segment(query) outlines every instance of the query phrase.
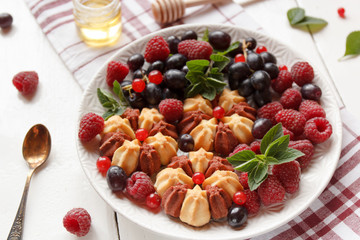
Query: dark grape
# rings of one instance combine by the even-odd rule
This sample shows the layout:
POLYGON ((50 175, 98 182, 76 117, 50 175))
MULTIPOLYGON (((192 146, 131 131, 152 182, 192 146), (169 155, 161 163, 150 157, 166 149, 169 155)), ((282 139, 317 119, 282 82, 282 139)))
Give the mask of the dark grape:
POLYGON ((254 70, 254 71, 263 69, 264 67, 264 63, 262 58, 259 54, 255 53, 249 53, 247 56, 247 63, 250 68, 250 69, 254 70))
POLYGON ((317 85, 309 83, 305 84, 301 87, 301 94, 304 99, 314 100, 315 101, 319 101, 322 95, 322 90, 317 85))
POLYGON ((251 95, 247 97, 246 98, 248 104, 252 107, 256 109, 258 108, 258 107, 255 100, 254 94, 251 95))
POLYGON ((270 77, 268 73, 262 70, 257 70, 259 71, 254 72, 250 78, 251 83, 256 90, 260 90, 261 91, 267 88, 269 88, 271 81, 270 77))
POLYGON ((130 70, 134 72, 135 70, 139 69, 143 66, 144 62, 144 58, 142 54, 135 54, 131 56, 130 56, 127 61, 127 65, 128 65, 130 70))
POLYGON ((180 70, 182 71, 186 74, 187 74, 189 70, 187 65, 184 65, 182 69, 180 70))
POLYGON ((194 150, 194 140, 190 134, 182 134, 178 140, 178 146, 181 151, 185 152, 189 152, 194 150))
POLYGON ((234 204, 231 206, 228 212, 228 223, 231 227, 236 228, 241 227, 247 220, 248 213, 246 208, 242 206, 234 204))
POLYGON ((263 70, 265 71, 269 74, 271 79, 273 79, 277 78, 280 71, 277 65, 273 63, 267 62, 269 63, 265 63, 263 70))
POLYGON ((269 131, 272 126, 272 121, 268 119, 264 118, 258 118, 254 123, 252 129, 252 133, 253 137, 258 139, 262 139, 265 134, 269 131))
POLYGON ((148 74, 153 70, 157 70, 161 72, 163 72, 165 68, 165 63, 159 60, 156 61, 150 64, 146 72, 148 74))
POLYGON ((180 70, 182 69, 185 64, 186 66, 187 58, 183 55, 178 53, 169 57, 166 61, 166 68, 167 70, 172 69, 176 69, 180 70))
POLYGON ((228 77, 230 88, 233 90, 238 89, 240 83, 248 77, 251 73, 251 72, 248 65, 246 63, 242 62, 238 62, 233 64, 229 67, 228 74, 229 74, 228 77))
POLYGON ((245 41, 247 45, 247 49, 251 50, 255 49, 257 45, 257 41, 253 38, 251 37, 247 37, 245 41))
POLYGON ((107 182, 110 189, 115 192, 124 190, 124 189, 126 185, 127 176, 124 170, 120 167, 116 165, 114 165, 109 168, 106 175, 107 182))
POLYGON ((138 93, 132 93, 132 94, 128 96, 128 101, 131 107, 134 108, 142 109, 142 108, 146 107, 146 101, 142 95, 138 93))
POLYGON ((269 88, 266 88, 262 91, 256 90, 254 93, 254 99, 258 107, 261 107, 266 104, 272 101, 272 96, 270 91, 269 88))
POLYGON ((250 79, 248 78, 246 79, 240 83, 238 90, 239 94, 240 95, 244 97, 247 97, 253 94, 255 90, 251 83, 250 79))
POLYGON ((195 39, 193 40, 197 40, 198 37, 196 32, 192 30, 188 30, 190 31, 186 31, 183 35, 182 34, 181 41, 195 39))
POLYGON ((13 19, 11 15, 7 13, 0 13, 0 28, 7 28, 11 26, 13 21, 13 19))
POLYGON ((174 36, 169 36, 167 39, 168 47, 169 45, 170 53, 174 54, 177 53, 178 53, 178 44, 180 41, 180 39, 178 37, 174 36))
POLYGON ((272 53, 268 52, 261 52, 260 55, 262 58, 265 64, 266 63, 272 63, 276 64, 277 62, 276 58, 272 53))
POLYGON ((166 71, 163 77, 163 80, 167 86, 168 87, 171 89, 184 89, 187 83, 187 79, 185 77, 185 73, 179 70, 175 69, 171 69, 167 71, 166 71))
POLYGON ((150 82, 150 83, 147 84, 145 89, 143 92, 144 97, 148 104, 155 105, 159 103, 162 99, 162 90, 159 85, 155 84, 150 82))
POLYGON ((135 70, 133 75, 133 79, 139 78, 140 79, 144 78, 143 77, 144 70, 140 69, 136 70, 135 70))
POLYGON ((235 49, 229 52, 227 55, 233 58, 238 54, 241 54, 239 53, 243 54, 243 46, 241 42, 239 42, 239 44, 238 48, 235 49))
POLYGON ((125 97, 128 97, 131 91, 133 93, 135 92, 131 89, 132 90, 127 90, 123 89, 123 88, 127 86, 132 85, 132 81, 128 80, 124 80, 124 81, 120 83, 121 89, 122 87, 123 94, 125 97))
POLYGON ((230 60, 228 64, 226 65, 222 71, 222 73, 228 73, 229 69, 229 68, 233 63, 234 65, 234 58, 229 58, 230 60))
POLYGON ((174 92, 168 88, 163 88, 162 91, 162 98, 164 99, 169 98, 173 98, 178 99, 179 95, 178 97, 177 93, 174 92))
POLYGON ((210 32, 208 36, 209 42, 214 49, 222 51, 226 50, 230 45, 231 43, 231 38, 229 34, 222 31, 212 31, 214 32, 210 32))

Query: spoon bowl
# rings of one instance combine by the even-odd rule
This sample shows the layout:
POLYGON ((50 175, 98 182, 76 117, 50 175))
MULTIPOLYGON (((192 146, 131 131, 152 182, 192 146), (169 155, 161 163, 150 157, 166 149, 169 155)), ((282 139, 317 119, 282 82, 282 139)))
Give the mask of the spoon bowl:
POLYGON ((16 216, 9 234, 7 240, 20 240, 22 237, 23 224, 25 213, 26 200, 31 178, 34 171, 46 161, 50 153, 51 147, 51 139, 50 134, 48 130, 45 126, 41 124, 37 124, 32 127, 27 133, 24 139, 23 146, 23 156, 26 161, 31 169, 27 176, 26 182, 21 200, 16 216))

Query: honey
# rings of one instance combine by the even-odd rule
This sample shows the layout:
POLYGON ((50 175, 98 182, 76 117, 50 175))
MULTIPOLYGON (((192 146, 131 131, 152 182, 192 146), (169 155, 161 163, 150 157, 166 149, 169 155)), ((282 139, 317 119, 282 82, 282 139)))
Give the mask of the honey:
POLYGON ((73 12, 75 21, 77 28, 78 33, 84 42, 90 46, 98 47, 103 46, 108 46, 114 44, 119 38, 121 34, 122 29, 121 16, 121 0, 73 0, 74 8, 73 12))

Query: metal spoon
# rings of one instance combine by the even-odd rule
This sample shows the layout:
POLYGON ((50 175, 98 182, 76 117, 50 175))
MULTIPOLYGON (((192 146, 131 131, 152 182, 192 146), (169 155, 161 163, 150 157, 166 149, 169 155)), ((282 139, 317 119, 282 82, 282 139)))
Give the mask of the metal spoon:
POLYGON ((18 240, 22 238, 23 225, 25 209, 28 191, 30 182, 32 175, 36 169, 46 161, 49 155, 51 147, 51 139, 50 134, 48 130, 45 126, 41 124, 37 124, 32 127, 27 133, 24 139, 23 146, 23 156, 26 161, 31 169, 27 176, 26 182, 21 200, 16 216, 9 234, 7 240, 18 240))

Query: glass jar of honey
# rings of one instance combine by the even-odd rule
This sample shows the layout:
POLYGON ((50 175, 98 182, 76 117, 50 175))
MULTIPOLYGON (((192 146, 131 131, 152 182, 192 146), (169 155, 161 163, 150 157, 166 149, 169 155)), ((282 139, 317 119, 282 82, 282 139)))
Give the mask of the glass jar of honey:
POLYGON ((79 35, 86 44, 97 47, 111 45, 115 43, 119 38, 121 34, 122 29, 121 16, 121 0, 73 0, 73 6, 74 4, 73 12, 75 21, 79 35))

